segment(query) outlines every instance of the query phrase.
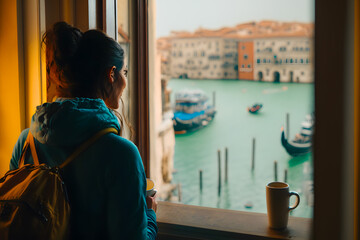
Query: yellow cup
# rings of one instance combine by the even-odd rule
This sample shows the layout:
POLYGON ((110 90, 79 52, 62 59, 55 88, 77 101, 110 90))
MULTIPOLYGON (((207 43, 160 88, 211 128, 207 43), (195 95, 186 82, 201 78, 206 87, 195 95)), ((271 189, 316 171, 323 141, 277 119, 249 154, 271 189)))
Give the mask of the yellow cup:
POLYGON ((152 196, 150 197, 156 196, 154 195, 158 192, 157 191, 154 187, 155 185, 154 181, 148 178, 147 179, 147 185, 146 192, 147 196, 152 196))

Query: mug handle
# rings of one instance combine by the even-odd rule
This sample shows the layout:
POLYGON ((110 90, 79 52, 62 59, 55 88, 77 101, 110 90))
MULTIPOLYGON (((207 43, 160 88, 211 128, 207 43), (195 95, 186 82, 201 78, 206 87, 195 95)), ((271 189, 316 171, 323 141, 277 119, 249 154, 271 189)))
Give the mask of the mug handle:
POLYGON ((292 192, 294 191, 290 192, 289 193, 289 197, 292 197, 290 196, 295 195, 296 197, 296 201, 294 205, 289 207, 289 211, 293 210, 294 209, 299 205, 300 201, 300 197, 298 193, 296 192, 292 192))

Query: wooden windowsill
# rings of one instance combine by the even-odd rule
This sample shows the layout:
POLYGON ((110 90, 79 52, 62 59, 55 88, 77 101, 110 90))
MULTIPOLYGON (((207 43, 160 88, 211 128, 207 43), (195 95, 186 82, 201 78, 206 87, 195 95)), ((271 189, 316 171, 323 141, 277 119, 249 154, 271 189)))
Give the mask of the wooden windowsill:
POLYGON ((277 231, 268 228, 267 214, 245 212, 211 208, 164 202, 158 202, 157 221, 159 229, 158 239, 247 239, 310 239, 310 235, 312 219, 295 217, 289 217, 289 221, 288 228, 283 231, 277 231))

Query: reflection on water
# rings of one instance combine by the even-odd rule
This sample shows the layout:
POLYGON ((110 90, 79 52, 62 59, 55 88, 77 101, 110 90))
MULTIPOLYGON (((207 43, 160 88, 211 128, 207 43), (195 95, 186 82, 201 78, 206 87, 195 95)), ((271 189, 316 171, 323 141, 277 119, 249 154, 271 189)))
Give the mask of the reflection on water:
POLYGON ((292 167, 296 166, 297 165, 301 165, 305 162, 309 160, 311 153, 307 153, 307 154, 301 156, 297 156, 293 157, 289 160, 289 166, 292 167))
POLYGON ((312 167, 312 153, 303 156, 293 157, 287 154, 281 143, 281 127, 285 125, 286 113, 290 114, 290 140, 301 129, 301 123, 306 115, 313 112, 314 106, 313 95, 314 89, 313 84, 281 84, 232 80, 194 80, 172 79, 169 83, 173 95, 176 91, 186 88, 202 89, 209 97, 211 103, 212 92, 216 91, 216 105, 217 113, 213 121, 203 129, 182 135, 176 135, 174 165, 176 172, 173 179, 173 183, 182 183, 182 202, 187 204, 255 212, 266 212, 265 185, 274 180, 274 161, 277 161, 278 169, 278 179, 283 181, 286 168, 291 191, 298 191, 302 200, 300 206, 293 211, 292 216, 312 217, 312 206, 307 204, 311 200, 308 193, 311 189, 312 172, 304 174, 304 166, 312 167), (220 197, 218 197, 218 163, 217 150, 221 150, 222 170, 222 189, 220 197), (224 182, 224 170, 225 148, 228 148, 228 183, 224 182), (258 114, 251 114, 246 110, 255 103, 262 103, 263 107, 258 114), (252 139, 256 138, 255 163, 255 170, 251 170, 252 139), (199 182, 199 169, 203 169, 203 189, 200 193, 199 182))

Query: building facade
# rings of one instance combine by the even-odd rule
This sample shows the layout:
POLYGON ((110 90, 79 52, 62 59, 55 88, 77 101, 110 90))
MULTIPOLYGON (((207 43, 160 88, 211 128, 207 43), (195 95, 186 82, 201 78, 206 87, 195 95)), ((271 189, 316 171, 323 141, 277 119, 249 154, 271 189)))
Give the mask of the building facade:
POLYGON ((186 32, 176 32, 171 36, 164 38, 158 39, 158 49, 162 56, 162 73, 173 78, 206 79, 233 79, 257 81, 275 82, 311 83, 314 81, 313 50, 313 24, 290 22, 264 21, 240 24, 234 27, 229 27, 213 30, 199 29, 192 33, 186 32))
POLYGON ((172 78, 210 79, 237 79, 237 40, 218 37, 190 37, 186 38, 173 38, 171 41, 171 59, 170 70, 172 78))
POLYGON ((238 44, 238 79, 253 80, 254 80, 254 47, 253 41, 239 41, 238 44))
POLYGON ((274 38, 270 37, 271 38, 262 38, 254 39, 254 73, 253 80, 258 81, 274 82, 311 83, 314 79, 314 67, 312 63, 313 59, 313 39, 306 37, 278 37, 274 38))

